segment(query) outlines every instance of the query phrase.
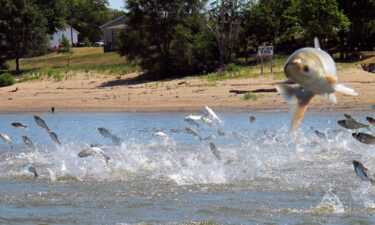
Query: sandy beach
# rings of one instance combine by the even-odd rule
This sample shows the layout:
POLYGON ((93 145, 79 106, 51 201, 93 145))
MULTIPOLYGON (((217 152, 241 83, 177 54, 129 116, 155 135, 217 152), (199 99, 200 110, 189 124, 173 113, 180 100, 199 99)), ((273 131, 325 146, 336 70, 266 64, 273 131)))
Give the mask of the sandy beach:
MULTIPOLYGON (((163 81, 142 82, 134 79, 139 74, 133 73, 124 75, 120 78, 108 77, 92 74, 88 75, 83 73, 62 81, 31 81, 19 83, 12 86, 0 88, 0 105, 2 113, 12 112, 49 111, 53 105, 57 111, 103 111, 146 112, 161 111, 165 112, 188 111, 199 111, 205 104, 216 110, 240 110, 244 111, 261 110, 287 110, 288 106, 277 93, 257 93, 257 100, 244 100, 243 95, 229 92, 233 90, 249 91, 262 88, 267 89, 274 88, 274 84, 282 82, 282 80, 275 80, 269 77, 264 77, 218 81, 214 84, 208 82, 201 78, 192 77, 163 81)), ((369 73, 356 66, 339 70, 339 81, 353 88, 360 94, 356 97, 337 94, 338 104, 333 105, 321 97, 315 97, 310 105, 310 110, 354 110, 359 108, 368 109, 375 104, 375 74, 369 73)))

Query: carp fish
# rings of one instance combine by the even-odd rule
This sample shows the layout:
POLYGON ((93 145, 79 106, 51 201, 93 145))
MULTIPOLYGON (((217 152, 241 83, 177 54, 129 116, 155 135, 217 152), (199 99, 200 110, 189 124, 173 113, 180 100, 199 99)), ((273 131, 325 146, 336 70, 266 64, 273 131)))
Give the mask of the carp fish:
POLYGON ((294 132, 302 120, 308 105, 311 100, 316 94, 324 97, 334 104, 338 103, 334 94, 334 93, 339 92, 353 96, 357 96, 357 94, 354 90, 339 83, 338 82, 337 69, 334 61, 328 53, 320 49, 319 41, 315 37, 314 42, 315 48, 307 47, 299 49, 292 54, 288 59, 284 67, 284 71, 287 78, 300 86, 294 87, 284 84, 275 85, 278 92, 290 105, 290 110, 293 116, 293 119, 291 125, 291 132, 294 132))

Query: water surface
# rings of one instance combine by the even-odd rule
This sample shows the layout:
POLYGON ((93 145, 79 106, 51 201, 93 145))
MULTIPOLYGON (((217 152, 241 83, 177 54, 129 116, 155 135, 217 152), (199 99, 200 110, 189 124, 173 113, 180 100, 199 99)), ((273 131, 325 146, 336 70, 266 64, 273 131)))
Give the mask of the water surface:
MULTIPOLYGON (((375 220, 375 191, 372 185, 357 178, 353 169, 352 160, 361 160, 371 171, 375 171, 375 147, 359 143, 351 137, 351 132, 340 127, 336 121, 344 116, 340 114, 307 113, 295 137, 288 134, 289 116, 285 113, 251 113, 257 120, 250 125, 248 113, 218 112, 219 117, 225 122, 221 125, 208 126, 201 122, 199 128, 182 120, 189 114, 135 113, 91 113, 39 114, 59 137, 62 145, 55 144, 46 131, 36 125, 31 114, 0 114, 1 132, 13 138, 13 150, 6 142, 0 142, 0 224, 34 224, 38 223, 55 224, 196 224, 202 222, 225 224, 299 224, 303 223, 316 224, 373 224, 375 220), (110 158, 108 167, 102 157, 97 155, 79 159, 77 153, 91 144, 100 144, 110 158), (106 127, 123 140, 118 146, 99 134, 97 127, 106 127), (22 140, 21 135, 27 135, 37 147, 36 151, 29 150, 22 140), (208 145, 214 142, 221 154, 220 160, 212 153, 208 145), (32 163, 40 175, 35 179, 26 168, 32 163), (195 128, 204 141, 186 132, 185 127, 195 128), (21 122, 28 125, 27 129, 11 127, 10 122, 21 122), (326 134, 326 139, 316 136, 313 130, 318 130, 326 134), (169 137, 153 136, 156 131, 164 131, 169 137)), ((363 121, 365 114, 356 113, 356 117, 363 121)))

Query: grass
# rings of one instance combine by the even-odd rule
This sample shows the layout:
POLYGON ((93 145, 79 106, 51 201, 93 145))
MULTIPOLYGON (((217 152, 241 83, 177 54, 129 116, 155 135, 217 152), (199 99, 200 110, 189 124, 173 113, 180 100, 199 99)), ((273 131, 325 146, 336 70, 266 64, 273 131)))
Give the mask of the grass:
POLYGON ((257 95, 254 94, 250 92, 249 92, 245 94, 244 95, 244 100, 257 100, 258 99, 257 95))
MULTIPOLYGON (((85 47, 83 48, 73 48, 73 55, 70 56, 70 66, 67 68, 67 57, 58 53, 52 53, 37 57, 29 58, 24 58, 20 60, 20 66, 22 71, 24 71, 23 75, 20 80, 21 81, 52 79, 56 81, 68 79, 78 72, 90 73, 94 73, 103 75, 116 76, 139 70, 138 67, 128 62, 125 57, 121 57, 116 53, 104 53, 102 47, 85 47)), ((13 60, 8 62, 10 71, 15 71, 15 62, 13 60)))
MULTIPOLYGON (((141 70, 139 67, 128 62, 125 57, 121 57, 116 53, 104 53, 102 47, 85 47, 83 48, 73 48, 73 54, 70 58, 70 66, 67 68, 67 57, 61 54, 56 53, 52 53, 37 57, 29 58, 24 58, 20 60, 21 70, 24 71, 22 76, 18 81, 35 81, 47 79, 57 81, 68 79, 77 73, 94 74, 98 74, 102 76, 113 76, 121 79, 121 75, 132 72, 141 70)), ((273 57, 273 73, 270 72, 269 59, 264 59, 264 74, 260 73, 260 60, 256 57, 252 58, 249 66, 242 66, 234 64, 228 64, 228 71, 210 73, 201 77, 205 81, 205 85, 215 86, 217 81, 228 80, 228 79, 253 78, 262 76, 269 77, 278 80, 285 80, 283 69, 284 64, 288 56, 277 56, 273 57)), ((374 52, 370 52, 367 59, 359 62, 337 63, 338 69, 345 69, 350 67, 357 66, 362 63, 375 62, 374 52)), ((7 62, 10 71, 15 71, 15 60, 7 62)), ((244 65, 244 59, 238 60, 244 65)))
POLYGON ((63 72, 59 69, 55 68, 47 68, 49 67, 45 68, 32 72, 26 74, 19 79, 19 82, 33 81, 50 80, 57 81, 66 80, 70 77, 68 72, 63 72))
MULTIPOLYGON (((273 73, 270 72, 270 64, 269 59, 265 59, 264 64, 263 74, 261 74, 260 67, 260 61, 257 62, 253 61, 254 65, 248 66, 228 65, 228 70, 220 73, 216 72, 210 73, 201 77, 206 81, 208 85, 212 86, 216 85, 216 82, 230 79, 253 78, 262 76, 267 77, 271 77, 277 80, 282 80, 286 79, 283 70, 284 65, 288 57, 289 56, 275 56, 273 59, 273 73)), ((337 69, 340 70, 360 65, 362 63, 366 63, 375 62, 375 56, 371 56, 363 61, 353 62, 346 62, 336 63, 337 69)), ((245 60, 241 59, 239 60, 242 62, 245 60)))
POLYGON ((216 81, 228 80, 229 79, 249 78, 253 78, 261 76, 270 77, 278 80, 285 79, 283 71, 283 65, 287 58, 286 56, 278 56, 273 59, 273 73, 270 72, 270 61, 267 59, 264 60, 263 74, 261 74, 260 65, 261 64, 249 66, 235 66, 232 64, 228 64, 228 70, 220 73, 219 72, 209 73, 201 78, 205 80, 211 85, 216 84, 216 81))

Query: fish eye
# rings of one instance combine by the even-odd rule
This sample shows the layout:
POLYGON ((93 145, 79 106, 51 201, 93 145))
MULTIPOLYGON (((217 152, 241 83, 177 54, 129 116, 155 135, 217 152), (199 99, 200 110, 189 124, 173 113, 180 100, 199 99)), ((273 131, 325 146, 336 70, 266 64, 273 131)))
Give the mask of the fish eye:
POLYGON ((307 65, 304 65, 303 68, 304 73, 305 72, 309 72, 309 69, 307 65))

